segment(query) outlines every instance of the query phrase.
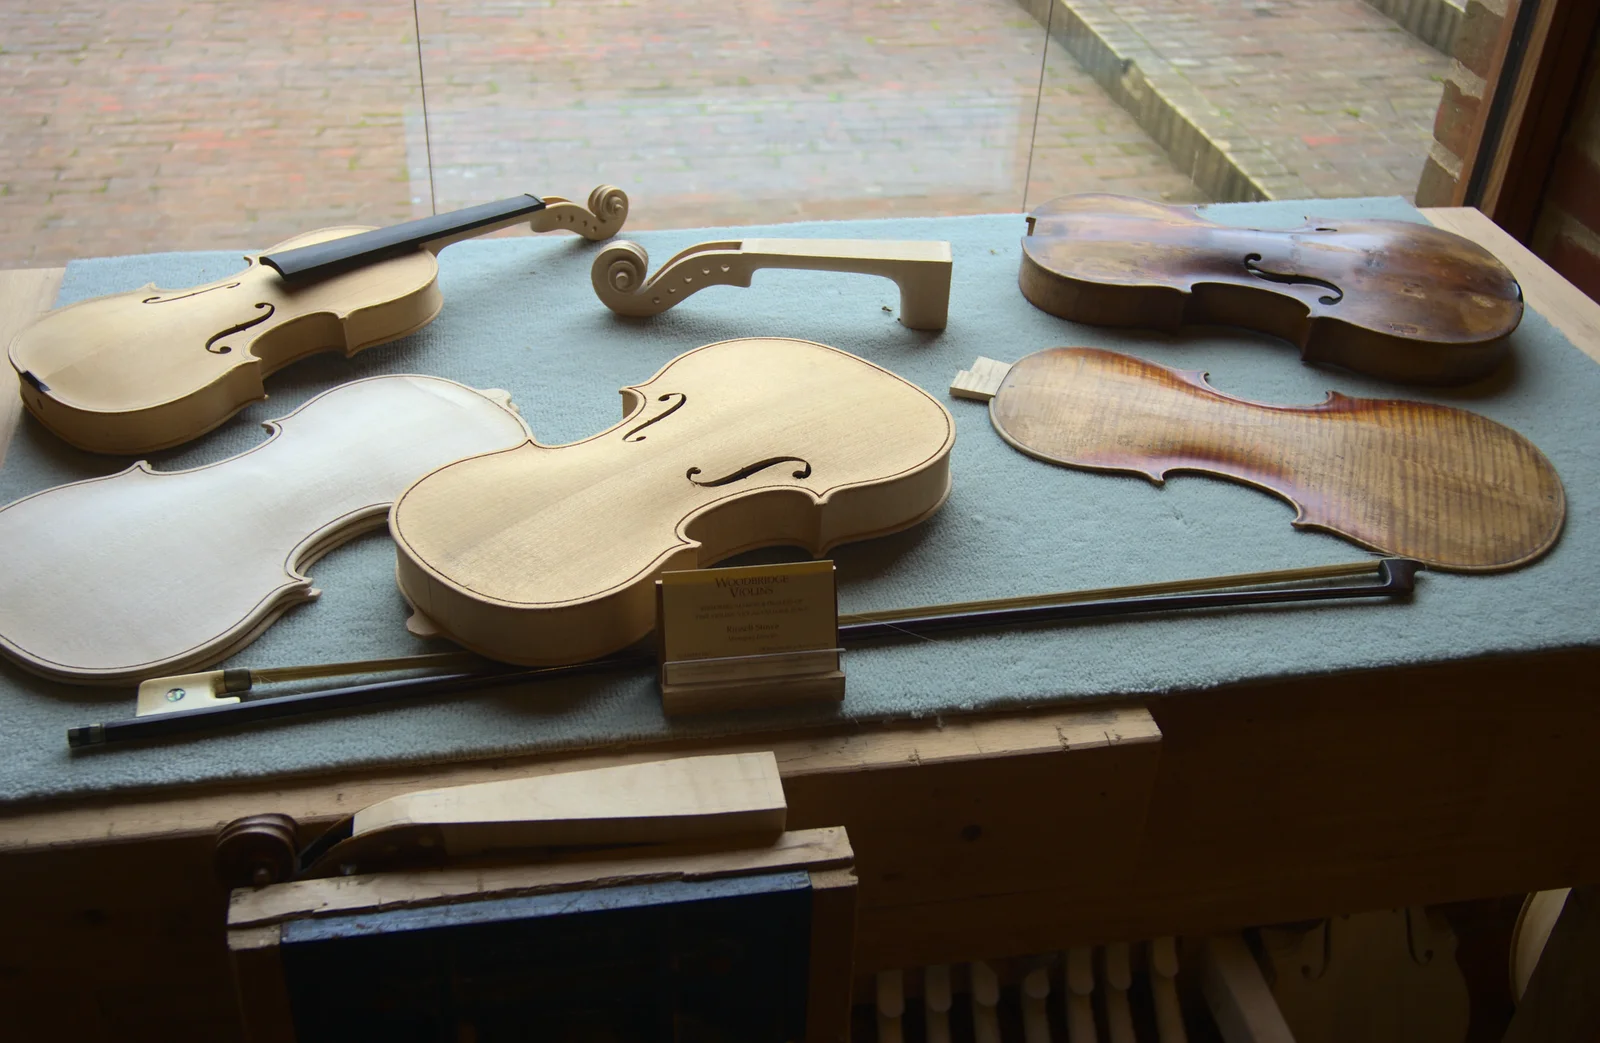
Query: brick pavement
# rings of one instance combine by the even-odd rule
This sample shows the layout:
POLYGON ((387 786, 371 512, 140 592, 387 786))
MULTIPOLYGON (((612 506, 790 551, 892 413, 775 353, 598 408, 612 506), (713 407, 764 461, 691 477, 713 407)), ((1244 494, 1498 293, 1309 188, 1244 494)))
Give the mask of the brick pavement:
MULTIPOLYGON (((422 10, 434 178, 440 208, 540 185, 571 195, 601 181, 621 185, 634 194, 636 227, 682 227, 726 222, 1014 211, 1022 207, 1043 43, 1041 28, 1007 0, 748 0, 686 0, 669 6, 602 2, 534 8, 463 0, 433 0, 422 10)), ((1047 185, 1113 186, 1137 194, 1191 198, 1195 190, 1133 122, 1070 62, 1053 64, 1051 95, 1074 104, 1050 125, 1047 185)))
POLYGON ((263 248, 297 230, 342 222, 389 223, 428 211, 426 197, 414 204, 407 162, 406 113, 420 110, 411 0, 346 0, 337 6, 282 0, 139 0, 64 0, 51 4, 12 2, 0 9, 0 265, 56 264, 73 256, 198 248, 263 248))
MULTIPOLYGON (((1131 82, 1125 102, 1145 114, 1145 125, 1184 164, 1186 159, 1165 134, 1179 121, 1200 129, 1245 177, 1235 198, 1290 198, 1413 194, 1432 139, 1432 127, 1450 60, 1361 0, 1057 0, 1061 24, 1089 30, 1078 34, 1073 53, 1087 56, 1097 52, 1101 82, 1114 91, 1131 82)), ((1208 192, 1228 194, 1227 177, 1202 174, 1206 148, 1193 158, 1195 177, 1208 192)), ((1023 5, 1042 10, 1034 0, 1018 0, 1023 5)))
MULTIPOLYGON (((55 264, 73 256, 191 248, 257 249, 309 227, 345 222, 381 224, 530 189, 581 197, 604 180, 631 191, 637 228, 822 218, 1010 211, 1066 191, 1111 190, 1173 200, 1200 199, 1197 187, 1056 43, 1039 82, 1043 30, 1012 0, 681 0, 672 4, 538 0, 421 0, 426 126, 411 0, 351 0, 337 5, 291 0, 62 0, 54 5, 0 5, 0 265, 55 264)), ((1232 92, 1233 117, 1272 141, 1318 194, 1411 190, 1438 92, 1416 42, 1388 22, 1349 28, 1360 0, 1114 0, 1152 42, 1192 61, 1190 75, 1232 92), (1319 54, 1326 32, 1362 39, 1363 64, 1319 54)))
MULTIPOLYGON (((1005 211, 1021 208, 1044 34, 1008 0, 852 3, 836 0, 686 0, 673 4, 423 1, 421 8, 434 181, 441 210, 531 189, 580 197, 601 180, 625 186, 635 198, 634 228, 749 221, 1005 211)), ((65 0, 55 5, 0 6, 0 265, 54 264, 74 256, 190 248, 260 248, 305 228, 340 222, 387 223, 429 211, 429 172, 411 0, 355 0, 335 6, 279 0, 65 0)), ((1074 104, 1066 118, 1051 120, 1046 181, 1187 198, 1194 190, 1132 122, 1069 63, 1053 63, 1049 90, 1074 104)))

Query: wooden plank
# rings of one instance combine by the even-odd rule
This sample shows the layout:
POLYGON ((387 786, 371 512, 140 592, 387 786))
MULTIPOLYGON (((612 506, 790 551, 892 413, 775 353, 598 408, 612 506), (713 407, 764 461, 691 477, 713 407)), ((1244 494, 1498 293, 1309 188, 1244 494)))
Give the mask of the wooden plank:
POLYGON ((1591 1043, 1600 1038, 1600 886, 1573 887, 1533 972, 1504 1038, 1504 1043, 1591 1043))
POLYGON ((304 825, 322 825, 380 801, 414 791, 648 761, 676 753, 774 752, 784 779, 920 765, 927 766, 1159 741, 1160 733, 1142 706, 1057 709, 1030 714, 860 726, 847 730, 643 744, 623 751, 571 753, 490 760, 251 784, 231 783, 152 796, 137 795, 13 805, 0 814, 0 854, 69 845, 211 836, 228 821, 269 810, 289 814, 304 825))
POLYGON ((252 1043, 295 1043, 296 1036, 280 952, 281 929, 277 924, 229 932, 229 954, 245 1039, 252 1043))
POLYGON ((296 881, 258 889, 239 889, 232 893, 227 920, 229 929, 284 923, 296 919, 439 904, 474 896, 512 897, 583 888, 711 878, 797 868, 835 868, 848 865, 853 856, 845 830, 834 827, 787 832, 768 845, 730 847, 728 842, 654 848, 643 854, 634 848, 527 864, 398 872, 296 881))
MULTIPOLYGON (((1461 206, 1465 200, 1474 170, 1482 162, 1488 162, 1491 157, 1484 155, 1485 139, 1490 134, 1489 119, 1495 96, 1502 80, 1517 12, 1522 0, 1506 0, 1504 13, 1497 31, 1495 46, 1485 80, 1485 85, 1467 142, 1461 156, 1461 171, 1450 193, 1452 206, 1461 206)), ((1468 74, 1476 79, 1477 73, 1467 68, 1468 74)))
POLYGON ((333 865, 362 862, 362 856, 350 854, 426 839, 456 857, 512 848, 595 846, 672 842, 742 834, 777 835, 783 832, 787 808, 774 757, 766 751, 712 756, 677 757, 643 763, 420 791, 365 807, 353 817, 350 837, 325 855, 333 865))
POLYGON ((1541 259, 1478 210, 1467 208, 1429 208, 1421 211, 1434 225, 1467 237, 1493 252, 1512 272, 1522 286, 1526 305, 1543 316, 1585 354, 1600 362, 1600 305, 1572 285, 1541 259))
POLYGON ((810 946, 810 975, 807 1007, 806 1036, 808 1043, 847 1043, 850 1034, 857 891, 857 879, 852 869, 814 869, 810 873, 812 889, 812 920, 810 946))
POLYGON ((1225 935, 1205 939, 1201 959, 1202 990, 1209 1008, 1226 1043, 1294 1043, 1294 1037, 1281 1012, 1253 954, 1239 935, 1225 935))
MULTIPOLYGON (((65 272, 63 268, 0 271, 0 348, 8 346, 17 332, 39 314, 53 306, 65 272)), ((15 370, 7 362, 0 365, 0 467, 4 461, 9 444, 21 415, 22 409, 15 370)))
MULTIPOLYGON (((1489 166, 1481 197, 1473 202, 1515 238, 1525 241, 1531 234, 1541 206, 1560 143, 1576 107, 1581 76, 1589 61, 1600 8, 1590 0, 1540 0, 1526 41, 1502 127, 1489 166)), ((1509 6, 1505 23, 1508 29, 1517 16, 1516 5, 1509 6)))

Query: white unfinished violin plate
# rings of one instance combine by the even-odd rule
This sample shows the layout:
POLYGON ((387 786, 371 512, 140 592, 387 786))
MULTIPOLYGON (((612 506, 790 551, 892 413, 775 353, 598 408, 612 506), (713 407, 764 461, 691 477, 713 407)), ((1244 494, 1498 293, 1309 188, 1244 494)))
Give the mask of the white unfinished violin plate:
POLYGON ((45 490, 0 509, 0 648, 27 669, 52 678, 81 683, 123 683, 221 660, 246 645, 291 606, 319 596, 302 570, 331 549, 364 531, 383 525, 392 499, 422 474, 464 457, 519 446, 531 435, 503 392, 483 392, 441 378, 397 374, 358 380, 323 393, 282 419, 266 423, 270 439, 235 457, 186 471, 155 472, 143 460, 120 473, 45 490))

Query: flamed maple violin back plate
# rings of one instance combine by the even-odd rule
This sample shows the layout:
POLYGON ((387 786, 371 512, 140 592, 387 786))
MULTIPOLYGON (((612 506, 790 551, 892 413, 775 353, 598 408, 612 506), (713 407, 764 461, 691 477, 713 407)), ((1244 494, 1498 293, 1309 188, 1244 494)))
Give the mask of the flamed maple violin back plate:
POLYGON ((819 555, 839 543, 893 532, 917 523, 939 507, 947 495, 954 424, 942 405, 915 385, 852 355, 807 341, 761 338, 720 342, 678 356, 646 383, 624 390, 626 419, 608 431, 572 445, 549 447, 535 443, 443 467, 405 491, 391 516, 401 590, 414 606, 453 639, 492 658, 536 665, 576 662, 618 650, 647 635, 654 626, 654 579, 663 571, 706 566, 746 549, 797 544, 819 555))
POLYGON ((0 647, 34 673, 87 684, 129 682, 219 661, 252 640, 287 608, 317 595, 301 569, 346 539, 381 524, 394 497, 416 477, 450 460, 524 442, 528 429, 500 396, 428 376, 378 376, 336 387, 268 426, 274 436, 246 453, 188 471, 154 472, 141 462, 118 474, 49 489, 0 508, 0 647))
POLYGON ((1565 514, 1564 488, 1550 463, 1533 444, 1512 430, 1472 412, 1419 402, 1361 399, 1330 393, 1327 402, 1312 406, 1272 406, 1232 398, 1211 388, 1201 373, 1175 370, 1119 353, 1087 348, 1056 348, 1030 355, 1011 367, 989 407, 996 430, 1014 446, 1041 459, 1078 468, 1137 473, 1158 482, 1174 471, 1194 471, 1247 483, 1275 493, 1297 507, 1296 526, 1327 530, 1375 550, 1455 571, 1496 571, 1524 565, 1548 551, 1560 534, 1565 514))
MULTIPOLYGON (((437 263, 431 252, 419 251, 330 277, 292 286, 250 254, 246 270, 207 285, 179 290, 144 289, 84 301, 50 312, 19 332, 8 349, 26 407, 50 430, 79 448, 108 453, 141 453, 180 444, 216 427, 244 406, 265 396, 263 377, 300 357, 332 349, 352 353, 404 336, 430 323, 443 302, 436 285, 437 263)), ((263 252, 308 245, 362 232, 364 227, 340 227, 302 234, 263 252)))
POLYGON ((1025 298, 1046 312, 1077 322, 1174 330, 1188 322, 1238 325, 1286 338, 1298 346, 1307 362, 1334 364, 1385 379, 1422 384, 1459 383, 1487 376, 1503 363, 1509 350, 1506 339, 1520 322, 1523 304, 1516 279, 1491 253, 1467 239, 1435 227, 1402 221, 1323 219, 1289 230, 1235 228, 1207 220, 1197 209, 1111 195, 1085 193, 1044 203, 1030 215, 1018 283, 1025 298))

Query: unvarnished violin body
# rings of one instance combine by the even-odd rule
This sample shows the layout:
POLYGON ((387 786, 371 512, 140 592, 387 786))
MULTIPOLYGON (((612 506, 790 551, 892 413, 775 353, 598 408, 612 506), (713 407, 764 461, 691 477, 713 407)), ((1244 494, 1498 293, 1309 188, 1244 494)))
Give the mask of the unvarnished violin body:
POLYGON ((1128 355, 1091 348, 1057 348, 1035 353, 1008 367, 990 401, 990 421, 1005 440, 1034 457, 1078 468, 1140 474, 1159 484, 1171 472, 1196 471, 1237 481, 1275 493, 1296 507, 1295 527, 1325 530, 1380 551, 1452 571, 1485 572, 1514 568, 1537 559, 1553 546, 1564 524, 1565 490, 1547 457, 1518 433, 1478 414, 1423 402, 1350 398, 1334 392, 1317 405, 1267 405, 1234 398, 1209 387, 1203 373, 1175 370, 1128 355))
POLYGON ((1107 194, 1067 196, 1042 205, 1029 216, 1018 283, 1025 297, 1044 311, 1076 322, 1173 330, 1189 322, 1236 325, 1283 337, 1299 346, 1305 362, 1331 364, 1396 382, 1437 385, 1457 384, 1488 376, 1507 359, 1507 338, 1520 322, 1523 307, 1520 288, 1512 274, 1488 251, 1464 238, 1432 226, 1402 221, 1319 219, 1290 230, 1234 228, 1209 221, 1195 207, 1173 206, 1107 194))
POLYGON ((625 420, 599 435, 562 447, 527 444, 442 467, 405 490, 390 516, 401 592, 437 631, 490 658, 537 666, 582 662, 623 648, 652 632, 655 620, 654 580, 664 571, 704 567, 741 551, 772 545, 799 545, 819 555, 837 544, 902 530, 933 514, 948 495, 954 424, 944 407, 920 388, 853 355, 810 341, 761 338, 720 342, 678 356, 647 382, 624 390, 625 420))
POLYGON ((384 522, 395 495, 428 470, 465 456, 521 444, 529 432, 501 392, 482 392, 435 376, 385 375, 343 384, 312 399, 288 416, 267 424, 271 438, 243 454, 187 471, 157 472, 140 462, 117 474, 51 488, 0 508, 0 649, 28 670, 60 680, 96 684, 126 683, 220 661, 253 640, 287 609, 319 595, 303 571, 329 550, 384 522))
POLYGON ((604 185, 589 198, 597 213, 560 198, 526 196, 457 212, 471 219, 451 223, 452 213, 383 229, 340 227, 308 232, 246 258, 246 270, 206 285, 179 290, 143 289, 84 301, 52 311, 18 333, 8 349, 25 406, 48 429, 79 448, 108 453, 144 453, 180 444, 211 430, 245 406, 266 396, 264 377, 301 357, 330 350, 352 354, 408 335, 431 322, 442 308, 435 253, 448 243, 516 223, 529 223, 537 230, 564 228, 591 238, 606 238, 620 228, 627 211, 625 195, 604 185), (333 255, 319 267, 280 273, 272 265, 302 252, 333 255), (429 238, 405 237, 406 230, 420 224, 429 238), (347 240, 358 248, 338 250, 347 240))

